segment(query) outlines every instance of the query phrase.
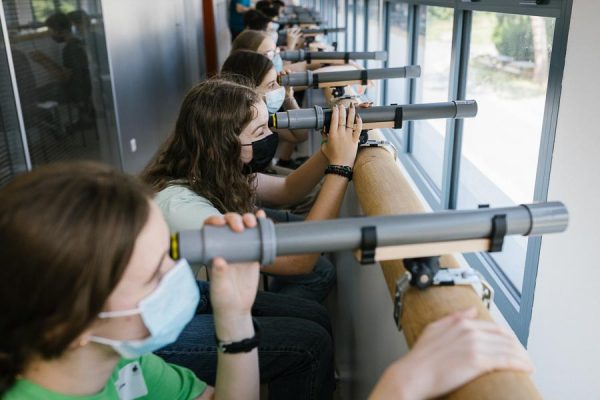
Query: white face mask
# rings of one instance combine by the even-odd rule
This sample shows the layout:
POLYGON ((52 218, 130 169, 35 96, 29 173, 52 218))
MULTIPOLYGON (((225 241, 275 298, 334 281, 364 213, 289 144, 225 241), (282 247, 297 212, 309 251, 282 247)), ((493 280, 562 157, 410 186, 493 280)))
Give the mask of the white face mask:
POLYGON ((272 114, 276 113, 281 107, 285 99, 285 87, 280 87, 271 91, 270 91, 265 94, 265 101, 269 113, 272 114))
POLYGON ((155 351, 174 342, 195 314, 200 297, 198 288, 191 269, 186 260, 182 259, 168 272, 164 275, 157 288, 149 295, 140 301, 136 309, 119 311, 101 312, 98 318, 115 318, 140 314, 145 325, 151 334, 147 338, 138 340, 118 340, 92 336, 90 341, 110 346, 124 358, 136 358, 155 351))

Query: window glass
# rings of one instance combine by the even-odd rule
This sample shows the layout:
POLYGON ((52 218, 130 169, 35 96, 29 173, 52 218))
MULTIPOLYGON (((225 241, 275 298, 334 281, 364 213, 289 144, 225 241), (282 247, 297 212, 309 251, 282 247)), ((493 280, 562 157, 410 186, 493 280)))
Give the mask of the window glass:
MULTIPOLYGON (((477 100, 479 107, 477 118, 466 119, 463 138, 458 204, 459 208, 472 208, 480 204, 489 204, 494 207, 533 202, 544 112, 555 19, 550 18, 474 11, 473 18, 467 86, 467 98, 477 100)), ((501 267, 517 290, 521 291, 528 239, 511 237, 506 239, 504 252, 490 255, 501 267)))
POLYGON ((116 138, 111 86, 100 1, 33 0, 16 2, 14 7, 7 2, 3 3, 7 21, 19 93, 32 164, 36 165, 59 161, 78 159, 92 159, 116 165, 120 165, 116 138))
MULTIPOLYGON (((367 51, 378 51, 383 50, 382 40, 381 39, 380 8, 380 4, 379 0, 369 0, 367 5, 368 9, 367 42, 367 51)), ((367 96, 377 104, 381 104, 381 89, 384 81, 380 80, 372 82, 367 91, 367 96)), ((368 60, 366 64, 366 68, 383 68, 383 61, 372 60, 368 60)))
MULTIPOLYGON (((388 44, 388 67, 399 67, 406 66, 408 62, 408 5, 404 3, 395 2, 388 5, 388 44)), ((385 85, 387 85, 385 104, 408 104, 407 79, 390 79, 385 81, 385 85)), ((398 140, 402 139, 401 134, 402 130, 396 130, 398 140)))
MULTIPOLYGON (((1 30, 0 32, 0 188, 4 185, 17 174, 26 171, 26 165, 23 144, 21 138, 13 89, 10 77, 9 66, 7 56, 7 49, 5 45, 5 39, 1 30)), ((18 52, 13 52, 12 57, 17 59, 21 56, 18 52)))
MULTIPOLYGON (((355 0, 355 47, 354 51, 364 51, 365 47, 365 0, 355 0)), ((360 64, 364 65, 364 61, 359 61, 360 64)))
MULTIPOLYGON (((422 69, 421 78, 416 80, 416 92, 415 103, 448 102, 454 10, 449 8, 425 6, 427 7, 419 7, 418 28, 418 63, 422 69)), ((427 175, 439 189, 441 189, 444 148, 444 143, 447 121, 443 119, 435 120, 415 121, 414 126, 414 133, 412 137, 412 154, 427 175)))
POLYGON ((346 0, 346 6, 347 4, 346 13, 346 51, 353 51, 354 49, 354 0, 346 0))
MULTIPOLYGON (((337 8, 337 27, 346 27, 346 0, 340 0, 336 2, 337 8)), ((346 47, 345 44, 347 35, 349 34, 347 28, 345 32, 336 34, 338 47, 337 47, 339 51, 345 51, 346 47)))

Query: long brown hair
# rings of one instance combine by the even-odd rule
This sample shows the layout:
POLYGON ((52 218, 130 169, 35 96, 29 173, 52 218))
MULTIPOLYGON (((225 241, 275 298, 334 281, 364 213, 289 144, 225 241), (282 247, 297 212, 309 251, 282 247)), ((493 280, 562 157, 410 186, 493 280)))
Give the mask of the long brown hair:
POLYGON ((241 145, 238 137, 245 126, 254 118, 256 111, 254 104, 260 101, 257 95, 251 88, 236 83, 218 79, 212 79, 199 84, 190 90, 183 101, 173 134, 166 141, 143 171, 141 178, 157 192, 165 188, 174 181, 182 183, 199 195, 207 199, 221 212, 249 212, 255 209, 255 201, 254 174, 243 174, 243 161, 240 159, 241 145))
POLYGON ((244 76, 250 80, 253 86, 257 87, 261 84, 265 77, 271 70, 275 68, 271 60, 262 54, 253 51, 245 50, 238 50, 231 53, 225 61, 221 69, 222 77, 231 80, 236 81, 235 78, 231 79, 229 74, 232 74, 244 76))
POLYGON ((253 30, 245 30, 238 35, 232 43, 232 52, 238 50, 244 50, 257 51, 260 46, 266 37, 270 37, 267 33, 263 31, 253 30))
POLYGON ((44 166, 18 177, 0 190, 0 277, 0 306, 2 310, 0 321, 0 396, 7 390, 33 357, 52 358, 60 357, 70 345, 95 319, 119 281, 129 261, 138 235, 147 221, 149 214, 150 191, 137 181, 101 164, 85 162, 44 166))

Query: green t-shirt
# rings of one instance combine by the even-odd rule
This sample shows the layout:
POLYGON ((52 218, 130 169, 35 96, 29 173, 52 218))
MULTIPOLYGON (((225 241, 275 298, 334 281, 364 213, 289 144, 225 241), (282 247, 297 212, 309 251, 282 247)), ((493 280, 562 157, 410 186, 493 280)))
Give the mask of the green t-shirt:
POLYGON ((18 380, 2 399, 4 400, 100 400, 166 399, 175 400, 194 399, 204 393, 207 385, 196 377, 193 372, 185 368, 167 363, 156 355, 151 354, 135 359, 123 359, 118 363, 104 389, 95 395, 79 396, 65 395, 50 391, 25 379, 18 380))

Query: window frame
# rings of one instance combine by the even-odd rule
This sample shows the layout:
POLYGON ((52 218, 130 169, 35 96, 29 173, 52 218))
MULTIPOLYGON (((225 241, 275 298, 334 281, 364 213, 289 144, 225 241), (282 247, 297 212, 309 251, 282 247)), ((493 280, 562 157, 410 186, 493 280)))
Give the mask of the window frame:
MULTIPOLYGON (((410 64, 417 64, 419 20, 417 15, 421 6, 441 6, 455 9, 452 36, 451 65, 448 100, 465 100, 466 92, 473 11, 478 11, 547 17, 556 18, 550 64, 534 193, 534 201, 547 201, 551 165, 556 129, 572 4, 572 0, 547 0, 541 5, 524 5, 522 0, 386 0, 385 10, 384 33, 385 46, 389 53, 389 15, 387 11, 391 3, 408 3, 408 32, 409 42, 407 58, 410 64)), ((465 254, 464 259, 470 266, 479 271, 495 290, 495 303, 523 345, 527 346, 542 238, 532 236, 528 240, 522 288, 520 293, 499 266, 488 253, 465 254)), ((452 120, 447 125, 444 149, 442 188, 438 189, 431 179, 411 154, 414 124, 410 121, 405 124, 403 135, 405 139, 401 141, 391 128, 384 130, 384 135, 400 149, 399 159, 432 210, 456 209, 459 187, 462 140, 464 129, 464 120, 452 120)), ((408 83, 409 90, 408 103, 415 103, 416 83, 412 80, 408 83)), ((384 86, 384 96, 387 100, 387 82, 384 86)))

